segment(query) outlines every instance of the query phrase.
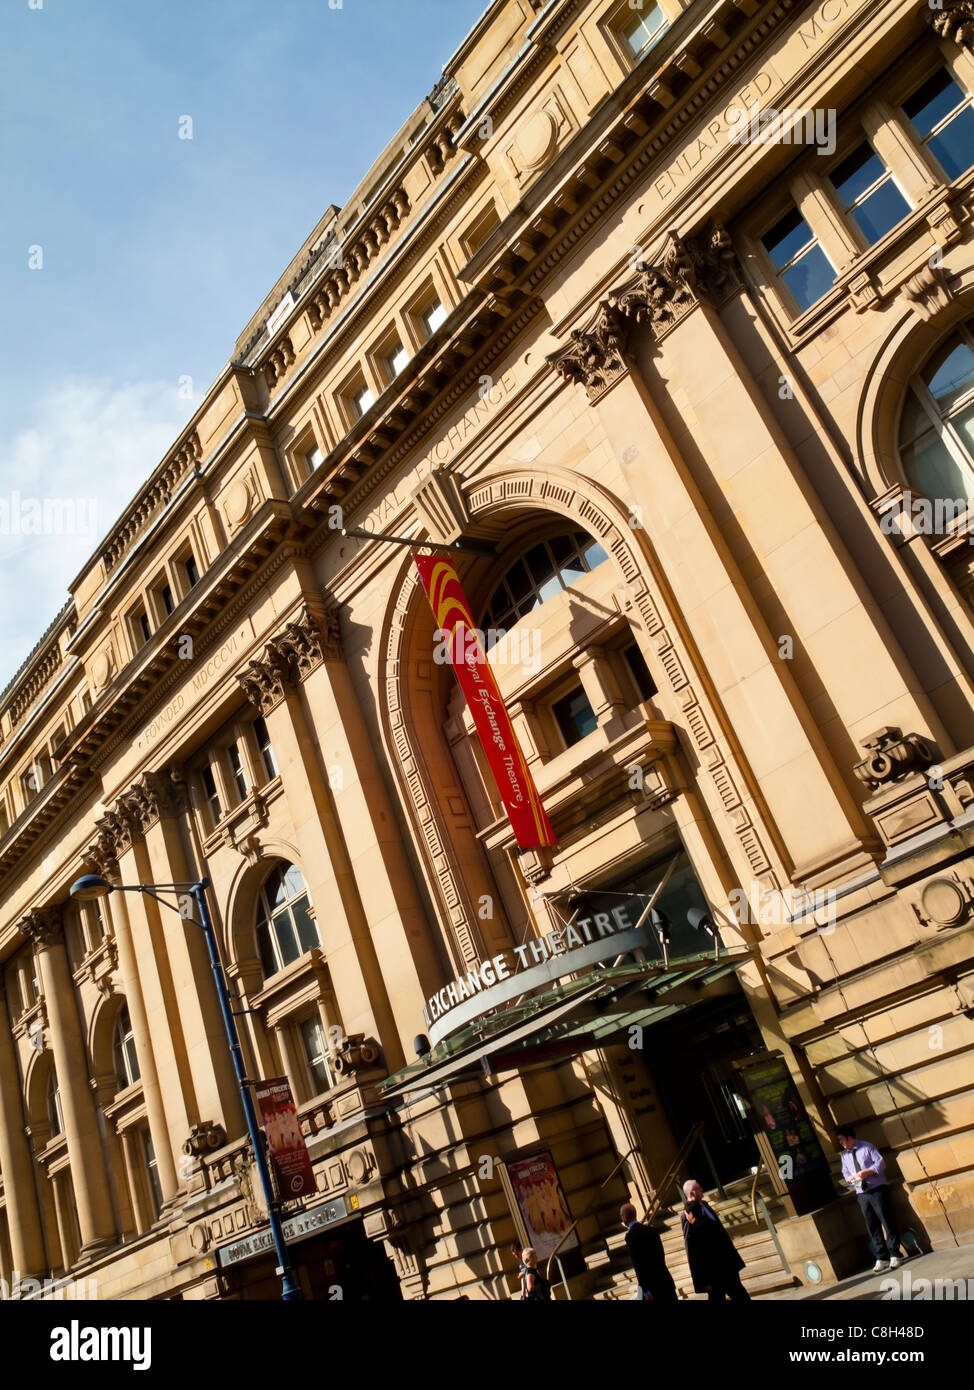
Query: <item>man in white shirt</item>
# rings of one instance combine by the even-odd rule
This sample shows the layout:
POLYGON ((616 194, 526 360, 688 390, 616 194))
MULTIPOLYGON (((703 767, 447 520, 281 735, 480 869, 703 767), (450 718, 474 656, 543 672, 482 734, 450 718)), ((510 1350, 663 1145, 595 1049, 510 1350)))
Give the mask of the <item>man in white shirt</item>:
POLYGON ((855 1131, 850 1125, 837 1130, 837 1138, 842 1150, 841 1165, 844 1179, 856 1191, 876 1261, 872 1269, 875 1273, 897 1268, 901 1263, 899 1236, 892 1211, 883 1156, 873 1145, 866 1141, 857 1139, 855 1131))

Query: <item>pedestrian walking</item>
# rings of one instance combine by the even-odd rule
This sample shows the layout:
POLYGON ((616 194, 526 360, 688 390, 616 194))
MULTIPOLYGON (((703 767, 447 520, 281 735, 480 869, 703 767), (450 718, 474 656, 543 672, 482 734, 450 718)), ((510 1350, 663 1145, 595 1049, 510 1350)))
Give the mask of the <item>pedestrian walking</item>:
POLYGON ((620 1209, 620 1219, 626 1230, 626 1243, 642 1299, 662 1303, 677 1303, 676 1286, 666 1265, 661 1236, 657 1231, 638 1221, 635 1207, 627 1202, 620 1209))
POLYGON ((539 1270, 536 1251, 530 1247, 522 1249, 515 1244, 511 1247, 513 1253, 518 1260, 522 1300, 533 1301, 551 1300, 551 1284, 539 1270))
POLYGON ((849 1126, 837 1130, 837 1138, 842 1150, 841 1163, 843 1179, 857 1192, 859 1204, 869 1236, 872 1252, 875 1258, 874 1273, 897 1268, 902 1262, 898 1229, 893 1215, 886 1175, 885 1161, 880 1151, 867 1141, 857 1139, 855 1129, 849 1126))
POLYGON ((717 1215, 703 1197, 703 1190, 699 1183, 691 1178, 683 1186, 687 1200, 681 1222, 692 1281, 696 1292, 706 1292, 710 1301, 749 1301, 750 1296, 741 1282, 740 1270, 744 1268, 744 1262, 717 1215))

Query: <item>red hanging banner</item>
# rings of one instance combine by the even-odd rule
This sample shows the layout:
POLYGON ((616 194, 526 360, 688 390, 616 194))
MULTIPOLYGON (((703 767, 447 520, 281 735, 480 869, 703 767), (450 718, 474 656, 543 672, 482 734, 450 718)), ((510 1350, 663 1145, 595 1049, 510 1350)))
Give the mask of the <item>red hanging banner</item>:
POLYGON ((449 636, 448 647, 451 663, 472 715, 482 745, 520 848, 554 845, 556 841, 481 642, 453 564, 437 556, 413 556, 432 609, 438 629, 449 636))
POLYGON ((258 1081, 255 1087, 255 1095, 267 1141, 269 1154, 277 1177, 281 1198, 288 1200, 316 1192, 317 1184, 287 1078, 271 1078, 258 1081))

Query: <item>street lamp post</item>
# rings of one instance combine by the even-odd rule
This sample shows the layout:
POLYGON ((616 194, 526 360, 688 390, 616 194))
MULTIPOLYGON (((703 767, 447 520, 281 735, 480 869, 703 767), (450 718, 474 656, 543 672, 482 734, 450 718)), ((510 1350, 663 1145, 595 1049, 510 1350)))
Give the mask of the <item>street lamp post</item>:
POLYGON ((185 917, 180 908, 159 894, 166 891, 190 895, 195 904, 200 920, 188 919, 201 928, 206 942, 242 1103, 268 1212, 271 1232, 278 1260, 277 1273, 282 1277, 282 1296, 285 1301, 303 1300, 303 1296, 292 1267, 272 1186, 271 1179, 250 1087, 252 1083, 247 1077, 231 999, 205 894, 211 880, 207 878, 191 883, 120 885, 111 883, 101 875, 84 875, 71 885, 70 897, 83 901, 104 897, 115 891, 142 892, 185 917))

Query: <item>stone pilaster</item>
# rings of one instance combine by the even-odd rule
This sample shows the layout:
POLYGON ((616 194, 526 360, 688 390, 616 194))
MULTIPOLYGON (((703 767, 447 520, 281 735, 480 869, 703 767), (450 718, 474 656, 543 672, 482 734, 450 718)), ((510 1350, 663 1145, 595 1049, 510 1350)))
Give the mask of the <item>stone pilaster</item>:
POLYGON ((78 1017, 63 935, 60 907, 35 909, 20 923, 21 932, 34 943, 50 1025, 50 1034, 61 1099, 77 1216, 81 1235, 82 1255, 88 1256, 113 1243, 116 1235, 106 1167, 94 1099, 89 1088, 84 1043, 79 1030, 78 1017))
MULTIPOLYGON (((165 1202, 171 1200, 177 1192, 177 1179, 174 1155, 169 1135, 164 1103, 153 1049, 125 893, 115 893, 110 900, 110 911, 118 954, 121 985, 131 1020, 149 1129, 158 1162, 158 1172, 165 1202)), ((105 852, 103 844, 90 849, 85 858, 100 874, 118 883, 118 866, 114 857, 105 852)))
POLYGON ((0 987, 0 1170, 3 1176, 6 1212, 13 1267, 24 1277, 36 1275, 46 1267, 46 1259, 29 1147, 24 1134, 22 1090, 4 991, 0 987))

